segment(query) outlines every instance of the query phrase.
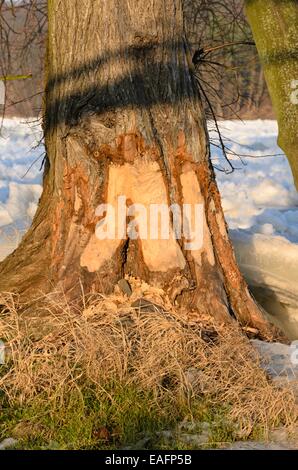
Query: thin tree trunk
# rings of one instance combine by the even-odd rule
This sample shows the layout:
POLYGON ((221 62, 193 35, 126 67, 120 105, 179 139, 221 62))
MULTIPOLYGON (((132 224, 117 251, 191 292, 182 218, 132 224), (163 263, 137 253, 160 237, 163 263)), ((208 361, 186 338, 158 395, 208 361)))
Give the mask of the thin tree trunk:
POLYGON ((279 134, 278 143, 287 156, 291 166, 297 190, 298 190, 298 4, 297 0, 245 0, 247 16, 250 24, 264 71, 265 77, 279 125, 279 134))
POLYGON ((233 316, 246 325, 256 325, 262 332, 268 327, 251 297, 237 266, 226 228, 219 194, 210 162, 209 147, 200 98, 193 79, 191 61, 184 33, 181 0, 49 0, 49 23, 46 102, 44 127, 48 162, 45 174, 44 190, 33 225, 18 249, 0 265, 0 291, 16 290, 25 298, 61 287, 70 298, 80 296, 82 285, 85 292, 111 292, 118 280, 126 274, 137 276, 166 290, 172 299, 200 314, 209 313, 220 321, 229 322, 233 316), (204 235, 202 248, 192 251, 185 250, 185 240, 136 240, 126 239, 100 240, 94 235, 99 218, 94 214, 99 203, 114 203, 119 195, 125 195, 129 203, 141 203, 146 207, 153 204, 204 204, 204 235))

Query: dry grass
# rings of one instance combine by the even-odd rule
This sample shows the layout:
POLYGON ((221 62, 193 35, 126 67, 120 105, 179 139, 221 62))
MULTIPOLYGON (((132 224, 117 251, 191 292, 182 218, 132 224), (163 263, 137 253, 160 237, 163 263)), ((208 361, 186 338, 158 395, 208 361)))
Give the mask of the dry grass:
POLYGON ((15 297, 9 295, 3 296, 0 303, 6 307, 0 317, 0 336, 7 345, 8 363, 0 377, 0 386, 11 406, 19 405, 26 406, 36 402, 51 404, 56 408, 63 405, 68 396, 75 392, 83 399, 85 384, 91 386, 101 394, 108 383, 120 383, 125 386, 151 391, 160 407, 166 395, 174 401, 184 401, 190 411, 194 400, 203 398, 211 406, 225 409, 225 419, 238 430, 238 435, 248 436, 257 426, 266 431, 278 424, 291 425, 297 420, 297 411, 293 394, 290 390, 276 388, 268 379, 260 367, 258 357, 248 341, 237 328, 233 330, 213 325, 211 319, 205 318, 202 324, 192 322, 171 306, 163 292, 134 280, 134 295, 129 299, 118 292, 109 297, 97 296, 79 312, 62 300, 58 303, 48 299, 42 313, 36 314, 36 322, 31 316, 29 321, 19 315, 15 297), (131 303, 140 296, 149 298, 163 307, 144 312, 131 307, 131 303))

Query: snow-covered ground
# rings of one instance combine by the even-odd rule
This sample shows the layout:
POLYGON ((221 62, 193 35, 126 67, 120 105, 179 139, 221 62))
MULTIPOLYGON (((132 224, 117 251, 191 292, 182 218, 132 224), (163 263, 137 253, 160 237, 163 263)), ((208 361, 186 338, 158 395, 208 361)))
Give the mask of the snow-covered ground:
POLYGON ((40 169, 42 158, 38 158, 43 152, 43 147, 34 148, 40 140, 42 135, 40 125, 32 121, 25 121, 16 119, 5 119, 2 128, 0 138, 0 260, 16 247, 24 231, 29 224, 35 212, 38 200, 41 193, 41 174, 40 169), (37 158, 38 160, 29 170, 30 167, 37 158))
MULTIPOLYGON (((298 193, 295 188, 288 162, 284 156, 268 156, 282 153, 276 142, 278 130, 276 121, 226 121, 221 124, 222 133, 226 137, 229 148, 238 154, 251 156, 243 158, 243 164, 237 156, 233 160, 233 165, 240 169, 229 175, 217 170, 217 178, 223 201, 223 205, 228 223, 238 262, 254 293, 257 298, 280 326, 284 328, 292 339, 298 338, 298 193)), ((217 147, 213 147, 213 159, 215 166, 224 165, 222 153, 217 147)))
MULTIPOLYGON (((275 121, 226 121, 220 124, 222 132, 230 149, 239 154, 249 155, 251 157, 233 158, 233 164, 238 168, 231 175, 217 170, 217 177, 223 200, 223 204, 232 239, 240 266, 255 294, 265 307, 288 332, 292 338, 298 338, 298 194, 295 189, 288 163, 284 156, 268 156, 282 153, 276 144, 277 134, 277 125, 275 121)), ((41 191, 41 174, 39 170, 42 159, 43 147, 33 148, 41 137, 40 127, 35 123, 27 123, 18 119, 5 119, 0 141, 0 260, 13 250, 34 214, 41 191), (27 173, 29 167, 37 158, 38 160, 27 173)), ((225 165, 221 151, 213 145, 212 150, 213 161, 216 167, 225 165)))

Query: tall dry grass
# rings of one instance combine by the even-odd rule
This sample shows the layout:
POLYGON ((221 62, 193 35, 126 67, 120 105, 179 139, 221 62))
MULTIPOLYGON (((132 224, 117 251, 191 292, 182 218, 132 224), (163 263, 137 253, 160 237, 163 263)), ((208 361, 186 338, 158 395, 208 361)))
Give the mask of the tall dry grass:
POLYGON ((42 309, 29 317, 19 315, 16 298, 11 295, 1 296, 2 312, 0 316, 0 336, 7 346, 7 364, 0 378, 0 387, 11 405, 26 405, 36 402, 62 406, 65 399, 74 391, 83 395, 84 384, 91 384, 94 389, 102 392, 107 384, 118 383, 151 391, 161 407, 165 395, 184 401, 191 407, 191 402, 198 398, 206 399, 211 406, 225 408, 227 420, 238 429, 239 433, 247 436, 257 427, 268 430, 277 424, 291 425, 297 420, 297 412, 294 395, 290 389, 279 389, 270 381, 260 366, 258 355, 252 348, 249 341, 237 328, 229 329, 214 325, 211 319, 206 319, 202 324, 191 322, 172 306, 162 291, 152 289, 140 283, 135 288, 131 300, 119 293, 108 297, 99 296, 85 303, 85 307, 79 310, 68 304, 63 299, 58 302, 47 298, 42 309), (153 307, 150 312, 131 307, 131 303, 141 295, 158 303, 163 308, 153 307))

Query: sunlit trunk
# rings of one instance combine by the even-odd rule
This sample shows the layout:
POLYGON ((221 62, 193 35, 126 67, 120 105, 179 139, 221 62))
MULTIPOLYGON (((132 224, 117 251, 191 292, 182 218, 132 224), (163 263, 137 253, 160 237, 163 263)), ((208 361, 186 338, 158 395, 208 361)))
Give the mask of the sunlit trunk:
POLYGON ((264 70, 266 80, 279 126, 279 134, 278 143, 287 156, 294 176, 296 186, 298 190, 298 51, 298 0, 246 0, 246 11, 264 70))
POLYGON ((181 0, 92 0, 50 0, 49 5, 49 28, 47 66, 47 81, 44 128, 46 137, 47 163, 43 195, 31 229, 20 246, 0 267, 0 288, 7 291, 13 288, 27 298, 59 288, 70 298, 93 292, 112 292, 118 280, 127 274, 138 277, 167 291, 171 301, 186 307, 196 315, 210 314, 220 321, 229 322, 234 316, 243 323, 265 329, 265 323, 238 269, 228 236, 219 194, 211 166, 205 120, 202 111, 200 98, 193 79, 191 61, 184 33, 181 0), (149 214, 153 204, 180 208, 182 214, 186 204, 191 210, 188 220, 193 227, 195 211, 197 207, 200 223, 195 229, 199 242, 190 249, 190 237, 185 231, 175 238, 175 217, 171 216, 168 238, 150 236, 151 218, 147 232, 139 224, 138 229, 143 234, 140 240, 128 237, 126 227, 135 220, 132 211, 123 218, 116 218, 116 235, 102 241, 98 235, 98 224, 105 213, 98 208, 102 204, 117 205, 120 197, 125 211, 131 211, 132 204, 138 204, 149 214))

